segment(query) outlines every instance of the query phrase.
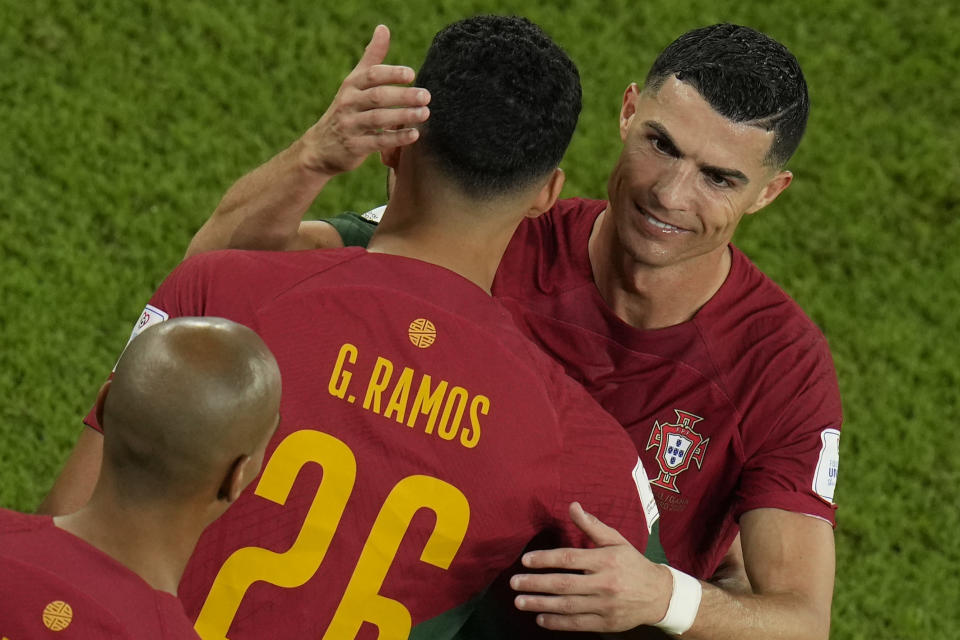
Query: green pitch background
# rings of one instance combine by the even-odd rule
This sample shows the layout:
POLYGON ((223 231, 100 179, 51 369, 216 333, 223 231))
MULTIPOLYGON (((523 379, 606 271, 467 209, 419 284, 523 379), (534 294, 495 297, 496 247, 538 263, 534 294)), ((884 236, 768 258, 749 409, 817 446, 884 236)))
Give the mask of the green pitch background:
MULTIPOLYGON (((641 78, 658 50, 685 30, 718 21, 736 21, 766 31, 792 48, 807 73, 814 107, 807 137, 791 165, 796 182, 773 206, 744 223, 737 242, 802 305, 829 336, 839 373, 846 413, 839 490, 838 565, 833 638, 948 638, 960 634, 960 498, 960 450, 954 432, 960 424, 960 257, 960 14, 956 4, 937 0, 825 0, 785 2, 574 0, 570 2, 317 2, 190 2, 186 0, 0 1, 0 400, 0 506, 30 511, 44 495, 80 429, 80 421, 150 294, 180 258, 189 240, 231 182, 290 142, 321 114, 379 21, 391 26, 395 39, 390 61, 418 66, 432 33, 449 21, 478 12, 518 12, 541 24, 568 49, 584 75, 585 109, 565 166, 568 195, 604 196, 606 176, 619 152, 616 123, 622 89, 641 78)), ((348 207, 359 211, 383 201, 383 177, 372 159, 359 171, 333 182, 313 208, 318 218, 348 207)))

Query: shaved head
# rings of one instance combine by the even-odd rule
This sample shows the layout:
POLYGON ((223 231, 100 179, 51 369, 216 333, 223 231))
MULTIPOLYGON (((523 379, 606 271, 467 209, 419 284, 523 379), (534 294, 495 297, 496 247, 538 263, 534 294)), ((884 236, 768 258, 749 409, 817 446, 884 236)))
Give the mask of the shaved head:
POLYGON ((225 473, 239 458, 259 455, 276 427, 280 397, 280 375, 275 359, 261 339, 251 329, 221 318, 177 318, 147 329, 129 344, 118 364, 103 406, 102 425, 104 432, 104 471, 111 470, 123 495, 139 500, 183 499, 216 492, 225 473))

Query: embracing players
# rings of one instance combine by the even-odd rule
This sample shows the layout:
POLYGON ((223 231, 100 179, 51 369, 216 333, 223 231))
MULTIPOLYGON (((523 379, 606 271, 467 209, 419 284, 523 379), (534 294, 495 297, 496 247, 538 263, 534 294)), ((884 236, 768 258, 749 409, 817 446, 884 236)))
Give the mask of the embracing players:
MULTIPOLYGON (((183 315, 214 314, 254 327, 274 352, 285 380, 281 424, 269 447, 260 482, 202 537, 180 584, 180 596, 203 638, 303 637, 352 638, 377 631, 383 637, 445 638, 456 632, 495 577, 517 559, 534 537, 542 544, 586 545, 589 539, 568 519, 569 505, 575 499, 613 523, 639 550, 644 548, 658 511, 634 446, 618 424, 517 329, 509 314, 489 293, 499 261, 519 222, 552 207, 564 179, 557 166, 571 137, 580 109, 579 77, 573 63, 541 30, 524 19, 486 16, 457 22, 437 34, 417 79, 431 94, 431 118, 416 144, 390 150, 384 158, 396 172, 395 193, 370 250, 208 253, 184 262, 162 284, 145 311, 144 323, 183 315)), ((93 415, 48 504, 82 493, 95 468, 99 426, 93 415)), ((386 50, 386 29, 378 28, 368 53, 386 50)), ((386 70, 371 67, 347 79, 364 82, 386 70)))
MULTIPOLYGON (((689 638, 754 637, 827 637, 834 576, 834 492, 838 462, 841 409, 835 373, 825 339, 799 307, 729 242, 741 219, 766 207, 792 182, 785 166, 804 133, 810 104, 803 74, 794 56, 775 40, 746 27, 722 24, 690 31, 669 45, 655 61, 642 86, 631 84, 624 93, 619 128, 622 153, 608 183, 609 201, 562 200, 542 217, 522 223, 504 255, 492 292, 510 305, 530 335, 622 423, 643 459, 661 510, 663 544, 672 565, 699 579, 703 604, 691 607, 689 638), (743 566, 750 579, 737 578, 736 566, 743 566)), ((381 111, 372 105, 342 99, 293 146, 235 184, 190 246, 192 252, 219 246, 291 248, 341 242, 328 223, 299 221, 331 173, 326 154, 377 135, 370 127, 341 127, 341 145, 321 146, 318 134, 334 120, 349 125, 381 111)), ((558 597, 521 596, 520 607, 546 613, 539 621, 550 628, 615 629, 658 620, 664 600, 638 597, 651 591, 668 597, 673 584, 603 526, 579 520, 607 549, 530 555, 530 567, 590 570, 605 564, 616 568, 572 583, 568 577, 519 575, 511 585, 521 592, 544 591, 558 597)), ((381 96, 409 109, 423 103, 395 86, 381 96)))

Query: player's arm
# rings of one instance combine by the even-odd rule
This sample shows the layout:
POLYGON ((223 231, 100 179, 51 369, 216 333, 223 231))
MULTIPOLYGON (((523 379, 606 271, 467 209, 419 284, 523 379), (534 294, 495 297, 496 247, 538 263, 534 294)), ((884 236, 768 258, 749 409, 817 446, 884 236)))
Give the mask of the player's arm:
POLYGON ((747 593, 751 591, 751 586, 745 568, 740 533, 738 532, 733 542, 712 576, 707 581, 729 592, 736 592, 747 593))
POLYGON ((525 567, 584 571, 584 576, 516 575, 511 586, 523 593, 557 594, 544 596, 524 596, 523 609, 545 612, 543 622, 551 628, 622 632, 638 625, 662 624, 664 614, 669 611, 668 622, 682 622, 684 638, 720 640, 730 638, 828 638, 834 579, 833 495, 838 457, 839 426, 841 421, 839 393, 830 359, 811 352, 811 368, 803 372, 804 388, 783 411, 741 477, 738 507, 744 567, 751 589, 744 591, 742 581, 707 583, 682 574, 657 572, 623 541, 617 540, 618 532, 593 518, 575 520, 599 547, 565 555, 561 549, 525 555, 525 567), (671 606, 664 610, 664 597, 671 606), (651 588, 659 595, 650 598, 651 588))
POLYGON ((610 632, 625 631, 624 637, 651 636, 628 631, 636 626, 660 624, 670 606, 679 619, 693 614, 692 625, 682 634, 683 638, 714 640, 764 638, 792 639, 828 637, 834 574, 834 550, 832 526, 818 518, 776 509, 758 509, 745 513, 741 519, 744 561, 752 592, 726 589, 720 585, 681 576, 679 584, 689 590, 693 585, 701 592, 698 606, 686 591, 674 596, 674 573, 645 559, 619 533, 588 514, 571 510, 571 516, 598 547, 591 549, 561 549, 526 553, 522 562, 527 568, 581 571, 584 575, 560 574, 518 574, 511 579, 511 587, 523 593, 515 599, 519 609, 540 613, 538 623, 550 629, 610 632))
POLYGON ((187 257, 204 251, 229 248, 292 250, 343 245, 336 228, 322 221, 301 222, 302 217, 332 176, 356 169, 369 154, 412 143, 420 136, 415 126, 425 121, 429 114, 429 93, 423 88, 399 86, 413 81, 415 74, 409 67, 382 64, 389 49, 389 30, 381 24, 376 28, 361 60, 344 81, 327 111, 299 140, 241 179, 230 188, 214 212, 193 238, 186 253, 187 257))
POLYGON ((84 427, 74 447, 50 491, 37 509, 37 513, 51 515, 64 515, 77 511, 89 501, 99 476, 103 447, 103 435, 92 428, 84 427))

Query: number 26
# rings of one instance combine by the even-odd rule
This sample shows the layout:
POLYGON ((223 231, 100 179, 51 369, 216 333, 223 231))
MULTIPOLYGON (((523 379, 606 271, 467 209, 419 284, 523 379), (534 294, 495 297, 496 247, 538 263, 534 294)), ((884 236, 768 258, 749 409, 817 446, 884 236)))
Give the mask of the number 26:
MULTIPOLYGON (((217 574, 194 628, 204 640, 224 640, 246 592, 253 583, 261 580, 285 588, 296 588, 310 580, 321 566, 353 489, 357 471, 355 456, 344 442, 326 433, 307 429, 292 433, 281 442, 265 467, 255 494, 283 506, 302 467, 312 461, 323 466, 323 477, 296 540, 286 552, 280 553, 257 547, 246 547, 233 552, 217 574)), ((469 504, 460 490, 444 481, 426 475, 411 475, 395 485, 384 502, 364 545, 359 559, 323 640, 353 639, 364 621, 378 625, 381 640, 408 638, 412 624, 410 613, 402 603, 378 594, 414 514, 424 507, 436 512, 436 524, 420 556, 421 561, 447 570, 465 537, 470 515, 469 504)))

